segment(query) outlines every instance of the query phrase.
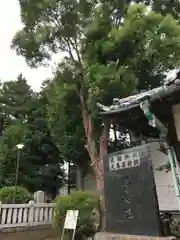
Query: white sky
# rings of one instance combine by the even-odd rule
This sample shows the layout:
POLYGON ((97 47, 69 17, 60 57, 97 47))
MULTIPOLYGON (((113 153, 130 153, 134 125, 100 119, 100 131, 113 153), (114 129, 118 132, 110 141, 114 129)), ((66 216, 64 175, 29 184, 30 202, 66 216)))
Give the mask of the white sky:
MULTIPOLYGON (((10 49, 11 41, 16 31, 22 28, 22 25, 20 17, 20 9, 18 0, 0 0, 0 34, 1 32, 0 41, 0 79, 3 81, 13 80, 16 79, 17 75, 21 73, 24 75, 34 90, 38 91, 43 80, 44 80, 51 76, 52 72, 52 68, 50 67, 45 68, 43 67, 36 69, 32 69, 28 67, 26 63, 24 58, 17 56, 15 52, 10 49)), ((57 55, 56 58, 57 60, 57 55)))

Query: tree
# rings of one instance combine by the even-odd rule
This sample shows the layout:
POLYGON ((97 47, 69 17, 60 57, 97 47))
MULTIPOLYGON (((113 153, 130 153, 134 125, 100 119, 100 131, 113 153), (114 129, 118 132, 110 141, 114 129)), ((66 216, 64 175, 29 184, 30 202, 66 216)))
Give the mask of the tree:
POLYGON ((28 85, 26 80, 21 74, 17 77, 17 81, 11 81, 5 82, 1 84, 0 95, 0 105, 1 111, 4 115, 4 119, 7 125, 12 118, 13 119, 19 120, 23 122, 25 120, 30 101, 33 94, 33 92, 29 85, 28 85))
POLYGON ((22 142, 25 146, 21 155, 18 184, 25 186, 31 191, 35 191, 41 189, 49 193, 54 197, 61 186, 63 182, 63 170, 60 168, 63 162, 59 151, 53 141, 48 126, 47 121, 46 100, 41 94, 36 94, 31 90, 26 81, 26 80, 21 77, 15 81, 5 82, 2 86, 0 93, 0 100, 2 112, 4 113, 4 128, 3 135, 0 139, 0 158, 1 180, 0 182, 1 186, 13 186, 15 179, 15 173, 17 158, 17 150, 16 145, 22 142))
POLYGON ((46 105, 46 99, 39 94, 38 98, 33 99, 31 107, 29 108, 29 112, 27 120, 27 130, 25 136, 25 147, 23 155, 27 162, 27 164, 20 167, 22 171, 21 178, 23 183, 26 178, 26 184, 27 188, 33 190, 33 191, 37 190, 37 187, 45 191, 55 197, 60 187, 62 186, 64 175, 62 168, 63 160, 59 151, 57 147, 52 138, 49 127, 48 128, 46 105), (28 170, 31 169, 31 172, 28 170))
POLYGON ((27 128, 25 121, 27 113, 27 110, 31 101, 32 91, 25 80, 22 75, 19 75, 16 81, 11 81, 5 82, 1 84, 0 93, 0 106, 2 117, 1 127, 2 135, 0 139, 0 167, 1 177, 0 181, 1 187, 6 186, 10 186, 14 184, 15 180, 15 173, 17 157, 17 152, 16 145, 24 141, 27 128))
POLYGON ((79 108, 81 112, 84 127, 86 142, 86 148, 89 154, 91 160, 91 164, 96 177, 97 189, 100 201, 101 219, 102 220, 101 227, 104 228, 105 224, 105 211, 103 173, 103 159, 108 149, 108 138, 111 122, 104 120, 103 125, 97 115, 96 103, 99 101, 105 105, 109 105, 114 97, 124 97, 141 89, 149 88, 160 84, 163 78, 164 72, 179 64, 179 53, 180 49, 179 42, 179 36, 180 27, 175 19, 171 15, 163 16, 154 12, 149 12, 143 4, 135 4, 130 6, 127 11, 121 10, 122 14, 116 18, 116 10, 114 6, 113 13, 110 4, 105 1, 95 6, 95 1, 73 1, 63 2, 59 0, 53 1, 47 1, 43 3, 31 1, 21 2, 21 12, 24 28, 16 34, 13 41, 13 45, 17 52, 25 57, 28 63, 32 66, 42 63, 54 52, 58 50, 66 51, 69 55, 59 67, 54 79, 59 79, 60 83, 56 84, 55 93, 60 96, 59 104, 63 110, 61 102, 62 96, 66 96, 66 92, 74 88, 75 94, 79 99, 79 108))
MULTIPOLYGON (((98 68, 106 68, 107 63, 110 66, 112 62, 118 62, 118 66, 121 66, 127 72, 133 74, 132 79, 138 79, 138 90, 146 89, 158 86, 160 85, 164 77, 165 72, 179 65, 179 57, 174 47, 177 45, 178 49, 179 33, 174 31, 179 31, 179 25, 175 19, 171 15, 163 16, 154 12, 148 13, 146 8, 141 5, 132 5, 127 12, 122 26, 117 30, 116 28, 112 28, 110 32, 106 33, 102 33, 102 36, 98 36, 99 31, 98 27, 91 30, 89 32, 87 44, 87 57, 91 67, 90 72, 94 73, 98 72, 102 75, 98 68), (93 64, 95 56, 98 56, 97 62, 101 64, 97 65, 93 64), (95 44, 92 44, 92 38, 94 41, 96 37, 95 44), (169 29, 175 29, 171 32, 169 29), (94 54, 95 51, 98 54, 94 54)), ((102 12, 102 9, 98 10, 102 12)), ((96 22, 98 22, 97 18, 96 22)))
POLYGON ((165 14, 170 13, 172 14, 172 16, 178 19, 179 19, 180 7, 180 2, 177 0, 165 0, 157 1, 159 0, 154 0, 153 3, 153 9, 156 11, 160 12, 165 15, 165 14))
POLYGON ((53 138, 61 153, 65 161, 74 164, 76 169, 76 190, 84 190, 83 178, 87 172, 90 162, 88 153, 85 148, 86 141, 85 138, 84 129, 81 116, 81 111, 79 107, 80 104, 79 99, 74 88, 69 88, 67 85, 67 90, 63 85, 61 91, 58 90, 62 83, 61 80, 60 73, 57 73, 58 77, 53 79, 55 80, 51 82, 48 82, 46 86, 43 90, 47 97, 48 101, 48 107, 47 107, 49 119, 49 123, 51 131, 53 138))

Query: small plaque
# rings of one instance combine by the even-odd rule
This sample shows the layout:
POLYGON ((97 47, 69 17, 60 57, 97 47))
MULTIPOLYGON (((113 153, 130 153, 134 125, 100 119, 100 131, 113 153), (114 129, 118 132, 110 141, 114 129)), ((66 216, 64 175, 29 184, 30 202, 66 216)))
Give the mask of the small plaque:
POLYGON ((78 217, 79 211, 77 210, 68 210, 66 214, 65 222, 64 225, 64 229, 68 229, 75 230, 76 228, 78 217))
POLYGON ((139 152, 131 152, 133 153, 129 153, 123 154, 113 155, 108 159, 109 163, 109 170, 111 171, 115 171, 123 169, 136 167, 140 166, 140 156, 139 152))

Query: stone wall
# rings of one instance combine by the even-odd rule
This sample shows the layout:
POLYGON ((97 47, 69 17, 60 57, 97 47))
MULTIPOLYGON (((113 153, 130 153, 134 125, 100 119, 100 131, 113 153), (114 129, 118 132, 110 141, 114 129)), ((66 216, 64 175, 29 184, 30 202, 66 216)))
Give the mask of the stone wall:
POLYGON ((41 227, 37 226, 39 227, 29 228, 13 229, 6 229, 0 230, 0 240, 59 240, 60 238, 60 236, 52 230, 51 226, 45 226, 41 227))

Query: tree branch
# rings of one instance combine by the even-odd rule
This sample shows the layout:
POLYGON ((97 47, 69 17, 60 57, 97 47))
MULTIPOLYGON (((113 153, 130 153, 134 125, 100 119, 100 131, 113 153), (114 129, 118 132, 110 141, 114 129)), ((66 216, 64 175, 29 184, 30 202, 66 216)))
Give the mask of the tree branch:
MULTIPOLYGON (((73 47, 75 52, 76 52, 77 58, 80 64, 81 63, 82 65, 82 62, 80 54, 78 48, 78 44, 77 40, 79 39, 75 38, 74 39, 74 44, 72 40, 71 43, 73 47)), ((71 39, 70 38, 70 40, 71 40, 71 39)))
POLYGON ((68 48, 68 52, 72 60, 72 61, 76 63, 76 61, 74 57, 72 52, 71 45, 70 38, 68 39, 64 37, 65 42, 66 41, 68 48))

